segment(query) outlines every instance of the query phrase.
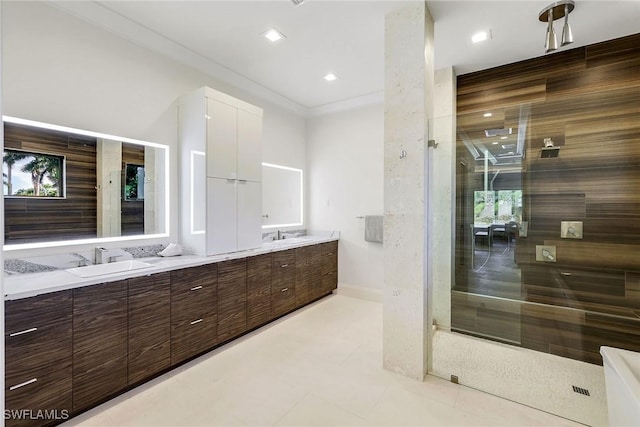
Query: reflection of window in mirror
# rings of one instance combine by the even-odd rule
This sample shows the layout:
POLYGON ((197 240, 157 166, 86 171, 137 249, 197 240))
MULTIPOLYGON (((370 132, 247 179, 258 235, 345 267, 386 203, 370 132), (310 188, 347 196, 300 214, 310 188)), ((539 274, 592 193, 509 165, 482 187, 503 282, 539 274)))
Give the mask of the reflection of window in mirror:
POLYGON ((18 250, 58 246, 67 244, 126 240, 133 236, 154 238, 168 236, 169 223, 169 151, 167 146, 155 143, 11 117, 3 116, 4 128, 3 176, 4 212, 4 250, 18 250), (131 165, 131 170, 127 177, 127 165, 131 165))
POLYGON ((3 154, 3 195, 11 197, 63 198, 65 185, 64 172, 65 156, 6 149, 3 154))
POLYGON ((126 164, 125 173, 125 200, 130 201, 135 201, 144 200, 144 184, 145 180, 144 165, 126 164))

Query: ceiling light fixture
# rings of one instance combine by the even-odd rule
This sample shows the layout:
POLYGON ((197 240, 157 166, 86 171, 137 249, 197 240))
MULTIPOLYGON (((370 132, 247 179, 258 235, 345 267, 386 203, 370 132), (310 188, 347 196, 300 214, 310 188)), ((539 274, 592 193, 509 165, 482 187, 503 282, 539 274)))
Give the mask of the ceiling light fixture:
POLYGON ((336 75, 332 73, 328 73, 328 74, 324 76, 324 79, 328 81, 334 81, 338 78, 337 77, 336 75))
POLYGON ((273 28, 264 33, 264 37, 268 39, 268 40, 272 42, 276 42, 284 38, 286 38, 282 33, 277 30, 273 28))
POLYGON ((492 113, 488 112, 490 113, 485 113, 484 112, 483 117, 487 118, 492 117, 492 113))
POLYGON ((290 0, 293 5, 295 6, 299 6, 303 4, 305 0, 290 0))
POLYGON ((472 36, 472 42, 475 44, 486 40, 491 37, 490 36, 490 30, 489 32, 485 31, 482 31, 477 33, 472 36))
POLYGON ((568 15, 572 12, 575 7, 575 2, 572 0, 562 0, 557 2, 550 4, 539 13, 539 21, 548 23, 545 41, 545 53, 551 52, 557 49, 558 47, 556 35, 553 26, 553 21, 565 17, 561 42, 561 46, 565 46, 574 42, 571 28, 568 22, 568 15))

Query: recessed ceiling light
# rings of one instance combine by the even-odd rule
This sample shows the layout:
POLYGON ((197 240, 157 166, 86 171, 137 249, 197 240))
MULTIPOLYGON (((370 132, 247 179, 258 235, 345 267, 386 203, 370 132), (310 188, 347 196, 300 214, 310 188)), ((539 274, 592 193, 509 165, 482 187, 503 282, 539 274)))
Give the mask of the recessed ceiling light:
POLYGON ((484 112, 483 117, 488 118, 488 117, 492 117, 492 113, 488 112, 490 113, 485 113, 484 112))
POLYGON ((490 31, 482 31, 477 33, 472 36, 472 41, 474 44, 477 43, 484 41, 490 38, 491 36, 490 31))
POLYGON ((491 144, 493 145, 498 145, 499 143, 500 142, 496 141, 491 144))
POLYGON ((324 79, 328 81, 333 81, 337 79, 337 77, 336 75, 332 73, 328 73, 328 74, 324 76, 324 79))
POLYGON ((499 139, 505 140, 509 138, 506 136, 500 136, 502 137, 499 139))
POLYGON ((277 30, 272 28, 265 33, 264 32, 264 37, 265 37, 272 42, 276 42, 286 37, 285 36, 277 30))

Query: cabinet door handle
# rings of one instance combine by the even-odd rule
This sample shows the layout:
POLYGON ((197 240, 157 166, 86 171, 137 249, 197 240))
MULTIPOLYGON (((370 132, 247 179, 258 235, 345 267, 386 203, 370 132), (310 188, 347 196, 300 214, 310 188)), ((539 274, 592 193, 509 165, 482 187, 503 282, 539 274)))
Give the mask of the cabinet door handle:
POLYGON ((18 336, 24 334, 26 334, 32 332, 37 331, 38 328, 36 327, 32 328, 31 328, 17 332, 12 333, 11 332, 10 337, 18 336))
POLYGON ((334 254, 335 253, 332 252, 328 253, 328 256, 333 256, 334 254))
POLYGON ((289 266, 288 264, 285 264, 281 265, 281 268, 285 268, 289 266))
POLYGON ((195 287, 194 287, 189 290, 194 291, 204 288, 202 287, 204 286, 197 286, 195 287))
POLYGON ((189 323, 192 325, 202 322, 204 320, 201 318, 196 320, 195 320, 189 323))
POLYGON ((288 291, 290 289, 286 288, 281 289, 281 293, 282 291, 283 293, 288 291))
POLYGON ((33 378, 29 380, 24 382, 10 387, 9 390, 12 391, 25 386, 33 383, 37 381, 37 378, 33 378))
POLYGON ((569 272, 560 272, 561 275, 566 276, 571 276, 571 273, 569 272))

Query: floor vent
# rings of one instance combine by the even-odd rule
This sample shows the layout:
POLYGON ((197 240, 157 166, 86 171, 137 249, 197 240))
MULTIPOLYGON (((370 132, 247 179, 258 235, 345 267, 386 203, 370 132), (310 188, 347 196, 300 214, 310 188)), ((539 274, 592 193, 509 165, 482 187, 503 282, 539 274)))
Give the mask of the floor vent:
POLYGON ((588 389, 583 388, 575 386, 572 386, 574 392, 588 396, 590 396, 588 389))

